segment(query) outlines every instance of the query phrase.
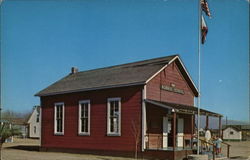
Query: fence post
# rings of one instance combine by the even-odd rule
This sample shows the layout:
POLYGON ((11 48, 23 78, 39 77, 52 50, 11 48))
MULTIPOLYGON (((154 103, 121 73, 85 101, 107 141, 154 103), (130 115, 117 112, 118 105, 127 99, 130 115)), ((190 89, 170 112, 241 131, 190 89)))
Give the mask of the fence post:
POLYGON ((229 158, 230 157, 229 152, 230 154, 230 145, 227 145, 227 157, 229 158))
POLYGON ((149 133, 147 139, 148 140, 147 149, 149 149, 150 143, 149 145, 150 142, 149 137, 149 133))
POLYGON ((185 143, 185 139, 183 134, 183 149, 184 149, 186 144, 185 143))
POLYGON ((215 160, 215 146, 213 144, 213 160, 215 160))

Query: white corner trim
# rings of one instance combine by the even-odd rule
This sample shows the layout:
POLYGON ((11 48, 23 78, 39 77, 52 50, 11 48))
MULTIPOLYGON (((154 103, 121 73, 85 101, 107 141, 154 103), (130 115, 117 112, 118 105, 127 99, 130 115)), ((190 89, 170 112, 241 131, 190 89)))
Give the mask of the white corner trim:
POLYGON ((165 65, 158 71, 152 76, 147 80, 146 79, 146 84, 157 75, 163 70, 170 64, 178 58, 178 56, 175 56, 172 60, 168 62, 169 63, 165 65))
POLYGON ((40 113, 39 117, 40 115, 39 119, 40 117, 39 122, 39 133, 40 131, 39 136, 39 144, 41 148, 42 144, 42 111, 41 98, 40 101, 40 113))
POLYGON ((146 148, 146 143, 145 139, 146 131, 146 106, 145 102, 146 96, 146 85, 144 85, 144 88, 142 90, 142 118, 141 123, 142 127, 140 128, 142 128, 141 132, 142 136, 141 150, 144 151, 146 148))
POLYGON ((79 101, 78 112, 78 135, 80 135, 85 136, 83 135, 89 136, 90 134, 90 119, 91 119, 90 115, 91 117, 90 113, 91 107, 90 100, 81 100, 79 101), (81 124, 82 126, 81 117, 81 104, 85 104, 86 102, 88 105, 88 132, 81 132, 81 124))

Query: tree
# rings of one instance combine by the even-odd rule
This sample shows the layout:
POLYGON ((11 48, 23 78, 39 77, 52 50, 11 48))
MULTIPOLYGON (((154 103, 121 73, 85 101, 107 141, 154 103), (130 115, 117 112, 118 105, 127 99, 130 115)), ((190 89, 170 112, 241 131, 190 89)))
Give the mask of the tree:
POLYGON ((4 110, 6 111, 2 112, 2 116, 1 114, 2 119, 7 120, 11 122, 11 120, 15 119, 20 118, 27 120, 28 120, 29 116, 31 115, 33 110, 26 111, 22 112, 18 112, 11 110, 4 110))
POLYGON ((11 137, 16 135, 20 135, 21 133, 18 129, 14 128, 11 127, 10 123, 6 122, 1 122, 0 125, 0 160, 2 159, 2 146, 4 142, 5 144, 6 139, 10 138, 11 137))
POLYGON ((131 120, 131 125, 132 133, 134 137, 135 143, 135 159, 139 158, 138 157, 138 151, 139 145, 141 141, 141 133, 140 124, 140 120, 138 119, 135 119, 131 120))

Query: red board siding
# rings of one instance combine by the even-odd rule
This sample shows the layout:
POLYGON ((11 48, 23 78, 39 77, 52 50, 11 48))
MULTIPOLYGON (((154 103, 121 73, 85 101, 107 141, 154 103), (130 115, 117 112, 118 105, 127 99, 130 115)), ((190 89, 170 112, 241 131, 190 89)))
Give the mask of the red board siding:
MULTIPOLYGON (((135 147, 135 140, 133 130, 131 126, 134 121, 138 128, 141 128, 141 115, 142 93, 141 94, 142 87, 127 87, 125 88, 107 89, 103 90, 83 92, 59 95, 51 96, 41 97, 42 111, 42 142, 41 147, 48 148, 65 148, 93 150, 103 150, 126 151, 134 151, 135 147), (121 136, 117 137, 106 136, 107 130, 107 118, 107 98, 111 98, 113 97, 121 97, 121 136), (78 136, 78 104, 79 100, 86 100, 89 99, 91 104, 90 136, 78 136), (64 136, 54 135, 54 103, 64 101, 65 107, 64 136)), ((140 145, 138 149, 140 150, 140 145)))
POLYGON ((151 99, 153 100, 169 102, 183 104, 189 105, 193 105, 194 103, 194 95, 192 91, 183 77, 178 68, 176 64, 173 62, 151 80, 148 82, 146 90, 147 90, 147 99, 151 99), (160 89, 161 84, 162 85, 166 85, 170 86, 172 82, 174 84, 176 88, 184 90, 184 95, 182 94, 171 92, 164 90, 160 89))

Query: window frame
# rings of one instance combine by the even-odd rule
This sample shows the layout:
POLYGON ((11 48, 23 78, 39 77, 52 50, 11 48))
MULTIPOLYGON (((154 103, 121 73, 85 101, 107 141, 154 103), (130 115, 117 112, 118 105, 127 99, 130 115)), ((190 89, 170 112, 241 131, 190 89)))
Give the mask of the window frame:
POLYGON ((90 134, 90 109, 91 107, 90 100, 81 100, 79 101, 78 114, 78 135, 89 136, 90 134), (81 129, 82 124, 81 117, 81 113, 82 109, 81 105, 86 103, 87 103, 88 103, 88 132, 82 132, 81 129))
POLYGON ((107 136, 121 136, 121 112, 122 114, 121 109, 121 99, 120 97, 117 97, 113 98, 108 98, 107 101, 107 136), (118 101, 119 117, 118 121, 119 120, 118 126, 119 124, 118 128, 118 132, 111 132, 110 129, 110 124, 111 126, 110 121, 110 102, 112 102, 113 101, 118 101))
POLYGON ((64 124, 65 114, 64 109, 65 107, 64 102, 58 102, 54 104, 54 135, 64 135, 64 124), (57 129, 57 116, 56 118, 57 110, 57 106, 60 106, 58 105, 62 105, 62 132, 58 132, 57 129))
POLYGON ((40 116, 37 112, 36 119, 36 123, 39 123, 40 121, 40 116))
POLYGON ((33 133, 36 134, 37 133, 37 129, 35 125, 33 128, 33 133))

